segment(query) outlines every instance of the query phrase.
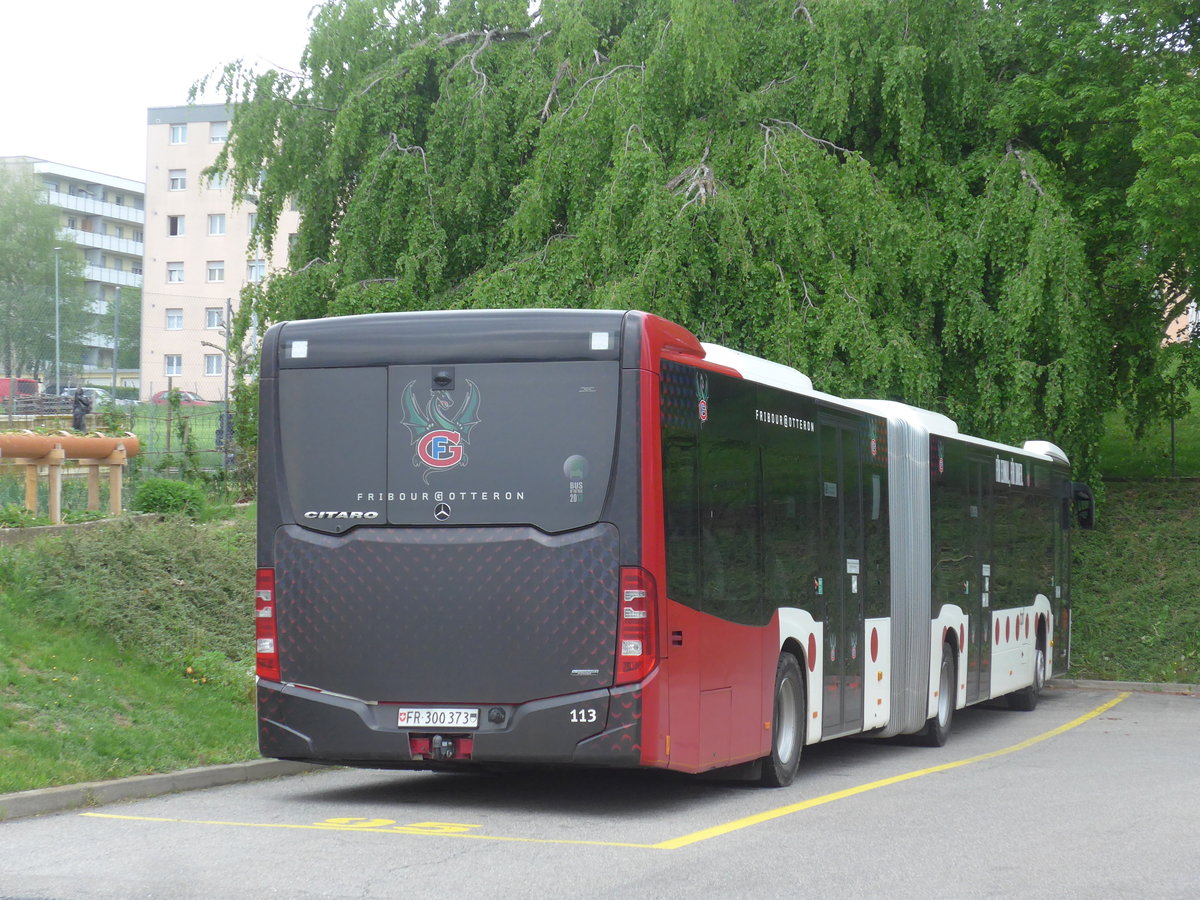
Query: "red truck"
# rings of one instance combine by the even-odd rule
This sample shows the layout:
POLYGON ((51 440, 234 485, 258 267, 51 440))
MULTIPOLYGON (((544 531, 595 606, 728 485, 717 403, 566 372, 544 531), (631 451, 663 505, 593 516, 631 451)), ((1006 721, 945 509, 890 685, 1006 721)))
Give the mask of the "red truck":
POLYGON ((0 377, 0 400, 6 400, 15 395, 18 399, 35 397, 39 394, 41 385, 37 379, 28 378, 0 377))

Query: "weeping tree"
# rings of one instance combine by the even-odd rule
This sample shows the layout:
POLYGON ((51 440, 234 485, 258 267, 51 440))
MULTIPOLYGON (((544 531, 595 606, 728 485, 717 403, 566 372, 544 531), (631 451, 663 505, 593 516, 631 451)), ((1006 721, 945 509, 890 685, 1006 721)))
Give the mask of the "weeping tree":
POLYGON ((53 377, 57 330, 60 357, 73 367, 79 358, 79 341, 87 329, 89 305, 82 288, 83 259, 77 248, 59 239, 59 212, 40 201, 40 185, 29 170, 20 166, 0 166, 0 376, 53 377), (58 297, 56 304, 56 275, 58 280, 58 297))
POLYGON ((1196 195, 1196 13, 1166 0, 1114 14, 1105 3, 882 0, 545 0, 531 16, 526 0, 330 1, 315 11, 301 72, 256 71, 234 62, 218 73, 219 86, 236 108, 229 141, 215 166, 258 203, 258 237, 269 244, 284 204, 298 202, 304 218, 291 252, 293 267, 248 298, 262 321, 394 310, 529 306, 638 308, 671 317, 705 338, 794 365, 832 394, 891 397, 946 412, 966 430, 1009 442, 1038 436, 1060 442, 1089 473, 1104 414, 1119 400, 1139 424, 1174 410, 1198 374, 1190 347, 1164 352, 1161 337, 1170 299, 1191 293, 1200 231, 1196 195))

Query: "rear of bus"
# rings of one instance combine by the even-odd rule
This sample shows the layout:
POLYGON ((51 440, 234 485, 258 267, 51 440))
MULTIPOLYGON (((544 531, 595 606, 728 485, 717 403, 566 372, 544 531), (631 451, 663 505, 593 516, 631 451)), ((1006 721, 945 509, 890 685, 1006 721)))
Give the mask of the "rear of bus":
POLYGON ((657 594, 642 560, 639 415, 650 380, 642 366, 645 314, 608 311, 519 311, 400 313, 283 323, 265 337, 261 380, 257 602, 259 739, 262 755, 323 763, 402 768, 517 762, 631 766, 655 761, 642 752, 642 717, 653 691, 659 652, 657 594))

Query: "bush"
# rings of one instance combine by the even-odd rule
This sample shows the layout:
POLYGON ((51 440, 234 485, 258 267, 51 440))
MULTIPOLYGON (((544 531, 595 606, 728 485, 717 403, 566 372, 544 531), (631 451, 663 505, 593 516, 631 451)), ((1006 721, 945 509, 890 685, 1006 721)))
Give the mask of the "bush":
POLYGON ((25 527, 51 525, 49 518, 41 516, 27 510, 23 507, 13 504, 6 504, 0 508, 0 528, 11 527, 25 527))
POLYGON ((163 521, 117 520, 103 528, 69 532, 24 548, 0 548, 0 592, 10 606, 21 608, 45 622, 87 626, 107 635, 122 648, 129 648, 183 672, 188 665, 210 684, 240 698, 246 694, 246 670, 252 666, 254 632, 252 595, 255 560, 254 520, 246 516, 200 526, 178 516, 163 521))
POLYGON ((162 478, 149 478, 142 482, 137 488, 132 507, 137 511, 167 514, 176 513, 184 513, 194 518, 198 516, 205 506, 206 498, 202 487, 192 483, 162 478))

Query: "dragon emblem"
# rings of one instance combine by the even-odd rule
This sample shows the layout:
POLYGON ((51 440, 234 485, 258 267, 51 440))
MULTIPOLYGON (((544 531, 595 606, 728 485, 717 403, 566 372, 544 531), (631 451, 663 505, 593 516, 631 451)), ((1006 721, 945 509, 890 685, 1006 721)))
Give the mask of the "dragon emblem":
POLYGON ((468 378, 462 399, 456 406, 454 397, 447 391, 431 390, 428 400, 418 399, 415 380, 407 383, 402 395, 403 423, 409 430, 414 450, 413 465, 419 468, 424 466, 423 480, 427 485, 432 474, 468 463, 466 448, 469 444, 471 431, 480 421, 481 392, 476 384, 468 378))

